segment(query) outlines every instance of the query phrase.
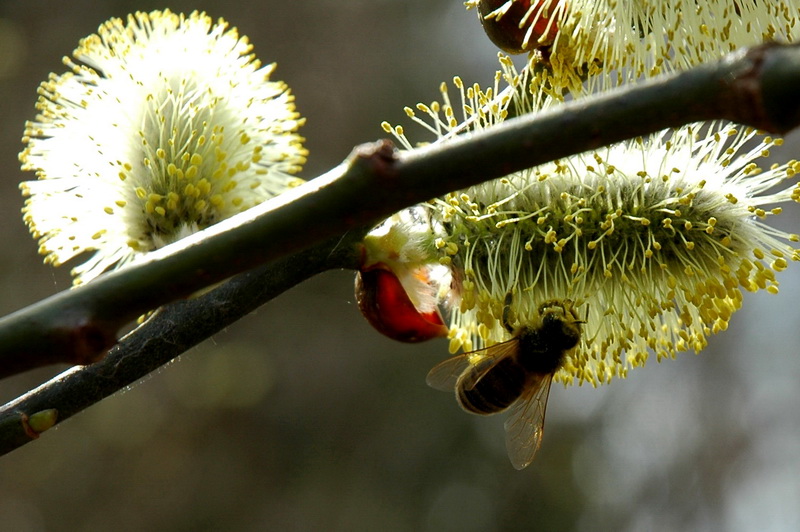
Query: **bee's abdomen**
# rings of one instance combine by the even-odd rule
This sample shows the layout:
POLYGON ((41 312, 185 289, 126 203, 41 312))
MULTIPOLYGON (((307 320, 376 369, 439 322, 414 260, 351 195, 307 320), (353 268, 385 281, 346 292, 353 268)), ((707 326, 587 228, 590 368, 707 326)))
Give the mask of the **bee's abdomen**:
POLYGON ((511 358, 501 361, 485 375, 473 386, 472 373, 467 373, 459 379, 457 386, 457 397, 461 407, 472 413, 484 415, 493 414, 504 410, 517 400, 523 392, 528 373, 511 358))

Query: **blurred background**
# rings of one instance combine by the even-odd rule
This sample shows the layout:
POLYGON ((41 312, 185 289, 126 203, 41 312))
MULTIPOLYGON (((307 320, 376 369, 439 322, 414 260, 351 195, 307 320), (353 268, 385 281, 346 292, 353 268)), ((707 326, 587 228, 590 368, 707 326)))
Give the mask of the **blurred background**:
MULTIPOLYGON (((133 387, 106 400, 0 460, 0 522, 4 531, 102 530, 411 530, 452 531, 535 530, 684 530, 800 530, 800 327, 800 269, 791 267, 781 276, 781 295, 749 294, 728 331, 712 339, 708 350, 630 372, 629 378, 600 389, 553 386, 544 441, 535 463, 523 472, 514 471, 505 455, 501 416, 481 418, 461 412, 452 397, 425 387, 425 373, 448 352, 443 341, 408 347, 386 339, 366 325, 353 301, 353 272, 331 272, 300 285, 133 387)), ((279 62, 275 78, 288 82, 308 123, 303 130, 311 156, 303 177, 312 178, 340 162, 356 144, 383 137, 380 121, 407 125, 402 107, 438 98, 438 84, 459 74, 468 82, 491 83, 497 52, 484 37, 474 13, 465 11, 460 0, 231 0, 223 2, 173 0, 172 11, 206 10, 212 17, 223 17, 250 37, 262 62, 279 62)), ((0 249, 0 312, 5 314, 69 287, 68 273, 44 266, 18 212, 23 203, 16 185, 24 178, 17 160, 24 120, 33 118, 37 86, 51 71, 62 72, 61 58, 109 17, 165 7, 160 1, 0 1, 0 249)), ((0 382, 0 401, 8 401, 65 368, 47 368, 0 382)), ((780 222, 798 230, 800 215, 788 211, 780 222)), ((797 153, 798 141, 790 137, 782 154, 797 153)))

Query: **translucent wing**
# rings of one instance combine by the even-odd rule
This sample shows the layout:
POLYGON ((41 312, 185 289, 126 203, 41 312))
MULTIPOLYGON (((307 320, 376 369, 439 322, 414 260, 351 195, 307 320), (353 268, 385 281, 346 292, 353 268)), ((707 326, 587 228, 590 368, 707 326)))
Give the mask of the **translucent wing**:
POLYGON ((443 391, 453 391, 460 376, 470 365, 469 358, 469 354, 465 353, 445 360, 432 368, 427 375, 426 382, 432 388, 443 391))
POLYGON ((526 391, 508 410, 509 415, 504 425, 506 433, 506 445, 508 454, 513 466, 519 470, 523 469, 531 463, 541 444, 547 403, 552 381, 552 375, 535 376, 539 380, 529 387, 526 391))
POLYGON ((472 384, 466 388, 471 390, 477 382, 502 359, 515 352, 518 344, 517 339, 516 338, 497 344, 484 349, 461 354, 443 361, 432 368, 426 378, 426 383, 433 388, 444 391, 454 391, 457 381, 465 371, 472 366, 474 368, 471 376, 472 384))

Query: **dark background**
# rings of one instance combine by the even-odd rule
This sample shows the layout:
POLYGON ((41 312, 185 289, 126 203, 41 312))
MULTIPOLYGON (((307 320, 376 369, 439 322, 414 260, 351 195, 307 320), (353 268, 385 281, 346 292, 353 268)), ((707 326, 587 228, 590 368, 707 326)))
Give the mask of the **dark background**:
MULTIPOLYGON (((425 387, 424 375, 447 351, 443 341, 410 347, 385 340, 362 320, 352 298, 352 272, 331 272, 302 284, 132 388, 105 401, 0 460, 0 522, 5 531, 98 530, 538 530, 800 530, 800 377, 797 267, 781 274, 781 295, 746 294, 745 307, 700 357, 691 354, 631 372, 629 378, 599 389, 553 387, 543 447, 533 465, 521 473, 512 469, 504 453, 501 417, 480 418, 462 413, 451 397, 425 387)), ((459 74, 468 82, 491 83, 497 53, 483 36, 474 13, 464 11, 461 0, 238 0, 222 2, 172 2, 173 11, 203 9, 228 21, 251 39, 262 62, 279 62, 275 77, 290 84, 308 124, 303 130, 311 155, 303 177, 312 178, 340 162, 355 144, 384 137, 379 122, 403 123, 412 138, 421 136, 404 117, 403 106, 438 98, 438 84, 459 74)), ((17 160, 24 120, 33 118, 37 84, 51 71, 63 72, 61 59, 108 17, 165 7, 152 1, 0 1, 0 217, 0 313, 10 312, 70 286, 67 273, 44 266, 18 212, 22 204, 16 183, 34 176, 21 174, 17 160)), ((9 400, 64 368, 49 368, 0 382, 0 401, 9 400)), ((799 233, 797 213, 788 212, 782 221, 799 233)))

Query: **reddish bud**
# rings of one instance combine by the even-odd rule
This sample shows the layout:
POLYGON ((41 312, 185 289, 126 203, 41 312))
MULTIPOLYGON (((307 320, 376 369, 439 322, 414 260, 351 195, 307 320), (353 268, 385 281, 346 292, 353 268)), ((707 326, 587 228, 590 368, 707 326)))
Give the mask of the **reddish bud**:
POLYGON ((516 0, 503 13, 495 11, 512 0, 481 0, 479 6, 480 19, 485 32, 492 42, 504 51, 510 54, 519 54, 550 45, 556 37, 558 29, 556 22, 551 19, 553 12, 558 5, 559 0, 546 1, 516 0))
POLYGON ((437 310, 425 314, 416 309, 396 275, 389 270, 378 267, 356 273, 355 294, 359 308, 364 316, 376 330, 393 339, 405 342, 420 342, 447 335, 448 330, 437 310))

